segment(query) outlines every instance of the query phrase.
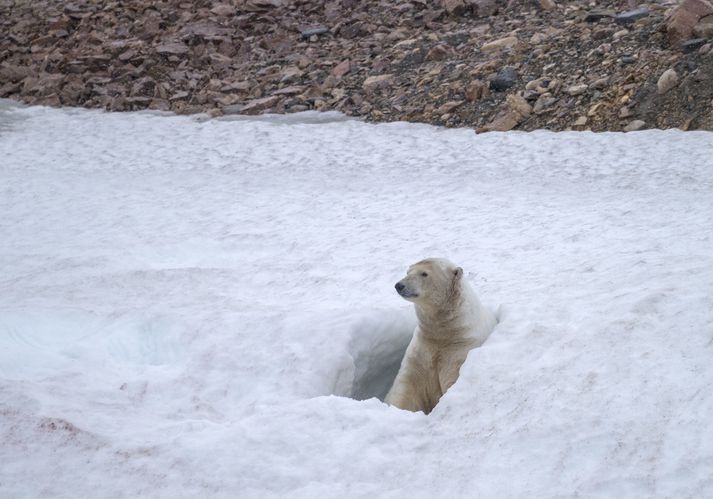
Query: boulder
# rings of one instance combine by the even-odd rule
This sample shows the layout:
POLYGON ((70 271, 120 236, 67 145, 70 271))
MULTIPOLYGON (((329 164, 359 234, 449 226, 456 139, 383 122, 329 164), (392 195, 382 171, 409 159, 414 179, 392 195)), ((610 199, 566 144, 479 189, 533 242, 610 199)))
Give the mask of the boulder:
POLYGON ((668 38, 671 44, 678 44, 692 37, 694 28, 702 18, 713 15, 713 3, 707 0, 683 0, 673 11, 666 23, 666 29, 668 38))

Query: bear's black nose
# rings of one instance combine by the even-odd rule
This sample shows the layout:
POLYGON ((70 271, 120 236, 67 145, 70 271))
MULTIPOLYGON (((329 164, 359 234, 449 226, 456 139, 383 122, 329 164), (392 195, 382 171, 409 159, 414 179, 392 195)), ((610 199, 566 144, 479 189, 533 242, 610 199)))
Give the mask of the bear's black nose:
POLYGON ((400 282, 398 282, 397 284, 396 282, 395 289, 398 291, 396 292, 401 292, 405 287, 405 285, 400 282))

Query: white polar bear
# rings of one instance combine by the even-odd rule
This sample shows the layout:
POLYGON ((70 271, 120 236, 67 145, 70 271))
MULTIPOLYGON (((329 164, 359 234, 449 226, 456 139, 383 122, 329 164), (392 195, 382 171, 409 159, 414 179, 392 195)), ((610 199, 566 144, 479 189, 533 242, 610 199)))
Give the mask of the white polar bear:
POLYGON ((393 384, 385 399, 386 403, 402 409, 430 413, 441 397, 458 378, 460 368, 471 349, 480 346, 487 338, 497 323, 495 316, 480 303, 475 293, 463 277, 463 270, 446 259, 428 258, 409 267, 406 277, 395 285, 397 292, 405 299, 415 304, 418 323, 393 384))

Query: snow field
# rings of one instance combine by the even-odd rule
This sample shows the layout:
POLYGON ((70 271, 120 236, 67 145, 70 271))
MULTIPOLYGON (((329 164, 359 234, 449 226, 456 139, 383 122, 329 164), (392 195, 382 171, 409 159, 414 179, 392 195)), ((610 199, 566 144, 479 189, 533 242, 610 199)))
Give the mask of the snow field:
POLYGON ((28 108, 0 101, 0 414, 0 497, 15 497, 704 497, 713 494, 712 394, 713 315, 711 233, 713 225, 713 135, 701 132, 653 131, 626 134, 550 133, 485 134, 408 124, 369 125, 328 113, 251 119, 198 121, 187 117, 28 108), (484 346, 470 353, 458 380, 429 417, 390 408, 371 396, 382 396, 415 323, 410 307, 392 289, 409 264, 426 256, 445 256, 459 264, 485 304, 502 308, 501 322, 484 346))

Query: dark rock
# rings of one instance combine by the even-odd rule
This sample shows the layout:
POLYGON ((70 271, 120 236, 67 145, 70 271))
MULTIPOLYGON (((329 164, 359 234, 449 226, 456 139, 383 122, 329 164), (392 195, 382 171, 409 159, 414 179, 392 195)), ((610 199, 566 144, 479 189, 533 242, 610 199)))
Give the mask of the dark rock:
POLYGON ((325 34, 330 32, 330 29, 324 26, 320 26, 311 28, 301 31, 301 35, 302 39, 308 39, 313 36, 317 36, 325 34))
POLYGON ((595 9, 588 12, 584 18, 584 22, 596 22, 602 19, 609 18, 613 18, 617 15, 613 10, 595 9))
POLYGON ((468 6, 465 0, 442 0, 442 5, 448 14, 454 16, 459 16, 464 14, 468 10, 468 6))
POLYGON ((518 79, 518 74, 515 69, 510 67, 506 67, 497 73, 497 75, 489 81, 490 89, 497 92, 504 91, 510 88, 516 84, 518 79))
POLYGON ((684 53, 688 53, 696 51, 701 47, 706 44, 707 40, 702 38, 695 39, 691 39, 686 41, 681 44, 681 49, 684 53))
POLYGON ((619 14, 614 17, 615 22, 622 24, 627 24, 632 23, 638 20, 650 16, 650 11, 645 8, 640 8, 633 10, 629 11, 619 14))

